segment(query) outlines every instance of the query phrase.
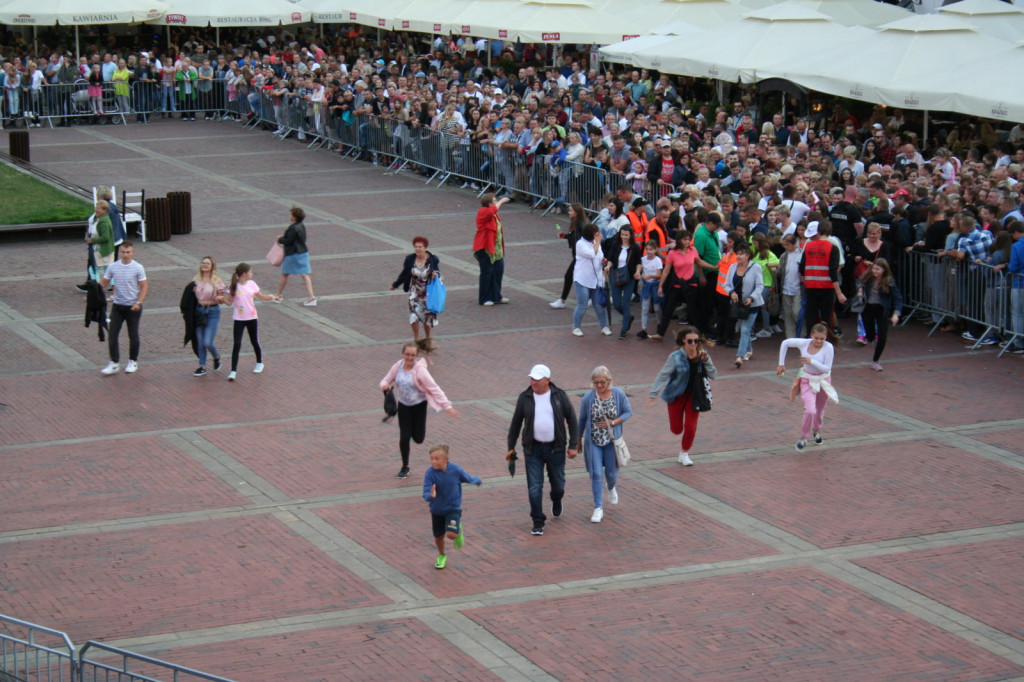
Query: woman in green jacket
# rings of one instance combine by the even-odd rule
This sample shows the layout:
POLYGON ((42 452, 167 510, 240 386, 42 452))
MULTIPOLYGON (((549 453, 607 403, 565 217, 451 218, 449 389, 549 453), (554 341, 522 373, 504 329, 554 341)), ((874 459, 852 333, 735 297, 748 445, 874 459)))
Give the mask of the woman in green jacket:
POLYGON ((96 202, 94 217, 90 222, 90 226, 86 241, 90 246, 97 271, 95 279, 98 280, 102 278, 107 266, 113 263, 115 249, 111 219, 108 214, 109 210, 109 203, 105 200, 101 199, 96 202))

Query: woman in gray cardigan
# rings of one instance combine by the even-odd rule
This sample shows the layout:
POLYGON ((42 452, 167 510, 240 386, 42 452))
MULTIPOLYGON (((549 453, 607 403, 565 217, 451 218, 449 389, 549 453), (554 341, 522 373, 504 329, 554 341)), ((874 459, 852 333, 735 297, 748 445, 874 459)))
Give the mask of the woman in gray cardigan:
POLYGON ((749 307, 744 317, 740 317, 741 335, 734 366, 738 369, 742 366, 744 361, 750 361, 752 354, 751 331, 763 305, 763 273, 759 265, 751 262, 752 252, 746 243, 740 242, 735 247, 736 262, 730 266, 723 288, 733 304, 741 303, 749 307))
POLYGON ((631 417, 632 411, 628 398, 623 390, 613 386, 610 372, 606 366, 597 366, 592 373, 592 381, 594 388, 583 396, 578 416, 580 448, 583 452, 586 466, 590 476, 595 507, 591 521, 598 524, 603 518, 603 483, 607 483, 609 501, 614 505, 618 503, 618 493, 616 487, 619 469, 613 439, 622 437, 622 424, 631 417))

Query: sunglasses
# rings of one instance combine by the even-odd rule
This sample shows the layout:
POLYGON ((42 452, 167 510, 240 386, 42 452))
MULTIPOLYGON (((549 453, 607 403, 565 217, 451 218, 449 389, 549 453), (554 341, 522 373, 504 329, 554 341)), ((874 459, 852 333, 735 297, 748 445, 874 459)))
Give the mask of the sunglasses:
POLYGON ((699 343, 699 339, 694 339, 689 338, 685 339, 685 344, 688 345, 698 344, 699 343))

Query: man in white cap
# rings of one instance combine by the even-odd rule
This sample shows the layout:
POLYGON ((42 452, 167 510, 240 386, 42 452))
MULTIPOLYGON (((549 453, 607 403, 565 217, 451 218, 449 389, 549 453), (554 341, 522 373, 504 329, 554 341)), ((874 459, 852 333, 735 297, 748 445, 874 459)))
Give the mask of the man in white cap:
POLYGON ((508 434, 508 456, 513 455, 521 430, 530 505, 530 512, 533 522, 532 535, 543 535, 546 516, 543 511, 542 496, 545 465, 551 486, 552 516, 561 516, 565 482, 565 457, 576 458, 576 449, 567 446, 578 442, 578 426, 573 405, 566 393, 551 382, 551 371, 546 365, 538 364, 529 371, 530 387, 519 395, 508 434))
POLYGON ((839 250, 828 237, 831 235, 831 224, 827 221, 811 221, 804 233, 809 240, 806 244, 799 265, 799 270, 804 282, 806 295, 805 318, 805 326, 809 337, 813 326, 820 321, 830 327, 836 299, 842 304, 846 302, 846 297, 840 289, 840 255, 839 250))

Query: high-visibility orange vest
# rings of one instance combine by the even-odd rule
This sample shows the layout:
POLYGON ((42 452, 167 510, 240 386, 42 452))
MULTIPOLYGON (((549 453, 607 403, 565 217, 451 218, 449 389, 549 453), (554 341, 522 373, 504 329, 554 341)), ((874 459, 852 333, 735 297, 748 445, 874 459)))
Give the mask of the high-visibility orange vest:
POLYGON ((829 289, 834 287, 829 271, 831 253, 834 246, 829 239, 816 239, 807 243, 804 249, 804 279, 805 287, 809 289, 829 289))
POLYGON ((716 292, 724 296, 727 295, 724 286, 730 267, 737 262, 735 252, 732 251, 722 256, 718 264, 718 272, 716 288, 716 292))
POLYGON ((633 230, 635 240, 637 244, 642 250, 646 241, 646 232, 649 221, 645 210, 638 213, 631 210, 626 214, 633 230))
POLYGON ((660 235, 659 250, 664 254, 667 250, 667 236, 664 230, 656 220, 650 220, 647 224, 643 238, 643 244, 641 248, 650 240, 650 235, 652 232, 656 232, 660 235))

